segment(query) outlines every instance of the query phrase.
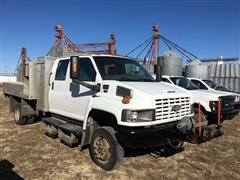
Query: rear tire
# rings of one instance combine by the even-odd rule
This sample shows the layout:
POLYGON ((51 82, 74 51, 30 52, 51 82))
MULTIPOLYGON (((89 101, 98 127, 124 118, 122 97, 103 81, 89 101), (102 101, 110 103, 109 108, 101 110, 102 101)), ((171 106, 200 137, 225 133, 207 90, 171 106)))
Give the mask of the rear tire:
POLYGON ((106 127, 108 126, 104 127, 100 127, 95 130, 93 134, 91 139, 89 151, 92 159, 98 166, 105 170, 109 171, 113 169, 118 166, 121 162, 124 156, 124 150, 120 144, 119 143, 115 135, 115 130, 111 127, 106 127))
POLYGON ((33 115, 29 117, 27 121, 27 124, 32 124, 36 122, 37 120, 37 119, 36 115, 33 115))
POLYGON ((24 117, 22 117, 21 104, 20 103, 16 103, 14 109, 14 119, 16 124, 19 125, 23 125, 27 123, 27 119, 24 117))

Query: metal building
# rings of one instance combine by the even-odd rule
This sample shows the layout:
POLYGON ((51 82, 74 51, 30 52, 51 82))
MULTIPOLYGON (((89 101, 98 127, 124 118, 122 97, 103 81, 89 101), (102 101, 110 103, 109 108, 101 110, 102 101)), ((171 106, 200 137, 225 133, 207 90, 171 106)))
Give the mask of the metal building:
POLYGON ((230 64, 211 64, 209 67, 209 72, 210 77, 208 78, 223 86, 233 91, 238 92, 240 93, 240 63, 238 60, 237 62, 230 64))

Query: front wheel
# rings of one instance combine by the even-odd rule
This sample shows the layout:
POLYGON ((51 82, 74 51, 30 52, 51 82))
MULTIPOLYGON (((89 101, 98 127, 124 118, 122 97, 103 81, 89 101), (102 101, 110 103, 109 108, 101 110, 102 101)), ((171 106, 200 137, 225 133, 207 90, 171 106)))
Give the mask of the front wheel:
POLYGON ((119 143, 115 135, 115 130, 111 127, 98 127, 94 132, 91 139, 89 151, 92 159, 98 166, 105 170, 111 170, 113 169, 120 164, 124 156, 124 150, 120 144, 119 143))
POLYGON ((183 149, 184 141, 183 139, 179 139, 173 142, 168 138, 167 139, 168 143, 168 147, 171 149, 178 150, 183 149))

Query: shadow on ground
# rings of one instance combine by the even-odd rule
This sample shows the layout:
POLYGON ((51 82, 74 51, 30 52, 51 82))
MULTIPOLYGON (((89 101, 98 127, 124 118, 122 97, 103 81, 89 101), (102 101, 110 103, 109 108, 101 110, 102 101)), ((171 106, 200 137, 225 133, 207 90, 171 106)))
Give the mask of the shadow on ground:
POLYGON ((177 149, 167 148, 169 147, 165 147, 163 148, 159 148, 143 149, 125 149, 125 157, 135 157, 149 154, 154 157, 158 158, 159 157, 169 157, 181 152, 185 149, 183 148, 177 149))
POLYGON ((13 171, 14 166, 15 167, 12 163, 7 160, 1 160, 0 163, 0 179, 2 180, 6 179, 11 180, 15 179, 13 180, 23 180, 23 178, 17 174, 17 173, 13 171))

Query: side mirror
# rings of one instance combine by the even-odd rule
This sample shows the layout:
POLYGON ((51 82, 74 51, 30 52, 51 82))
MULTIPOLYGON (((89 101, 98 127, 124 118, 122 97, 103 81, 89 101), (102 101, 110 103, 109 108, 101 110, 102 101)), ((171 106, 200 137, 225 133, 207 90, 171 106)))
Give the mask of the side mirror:
POLYGON ((163 62, 163 57, 161 56, 159 57, 158 57, 157 61, 157 65, 155 65, 156 80, 158 82, 162 81, 162 71, 161 67, 163 62))
POLYGON ((78 70, 79 66, 78 64, 79 62, 79 57, 77 56, 71 56, 70 59, 70 78, 73 79, 78 79, 78 75, 79 69, 78 70))

